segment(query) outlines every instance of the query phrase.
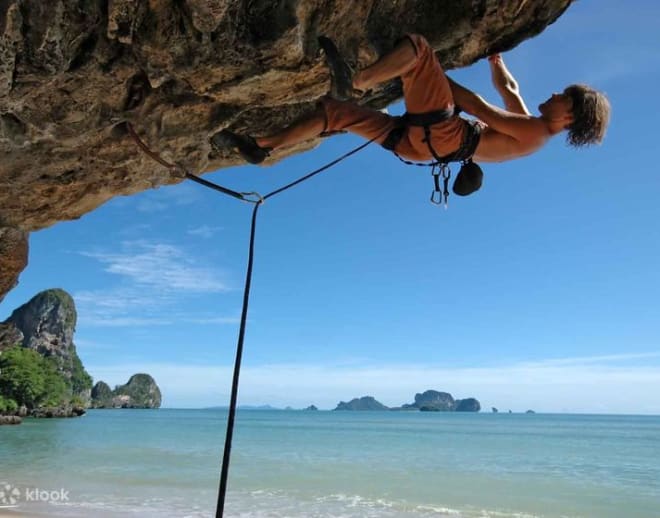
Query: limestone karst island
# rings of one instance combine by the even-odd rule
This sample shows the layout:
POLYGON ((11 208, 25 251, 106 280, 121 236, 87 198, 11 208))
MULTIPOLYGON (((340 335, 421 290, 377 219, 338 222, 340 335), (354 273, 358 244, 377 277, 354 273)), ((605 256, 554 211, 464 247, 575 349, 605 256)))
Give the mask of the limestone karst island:
POLYGON ((380 410, 403 411, 444 412, 478 412, 482 409, 478 400, 474 398, 458 399, 454 399, 451 394, 434 390, 428 390, 422 393, 417 393, 414 398, 414 402, 405 404, 398 407, 388 407, 378 401, 372 396, 365 396, 353 399, 348 402, 341 401, 334 410, 339 411, 357 411, 380 410))
POLYGON ((127 382, 112 389, 101 380, 94 385, 92 376, 86 371, 77 353, 73 340, 77 317, 74 301, 68 293, 60 289, 52 289, 40 293, 13 312, 9 318, 0 324, 0 424, 20 424, 22 417, 71 417, 83 415, 88 408, 159 408, 161 404, 161 393, 153 378, 147 374, 134 374, 127 382))

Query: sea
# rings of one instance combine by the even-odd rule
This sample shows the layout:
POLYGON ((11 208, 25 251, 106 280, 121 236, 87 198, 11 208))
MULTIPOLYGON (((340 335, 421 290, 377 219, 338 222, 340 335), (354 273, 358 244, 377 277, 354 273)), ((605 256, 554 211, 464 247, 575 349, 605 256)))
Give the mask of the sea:
MULTIPOLYGON (((461 413, 241 410, 237 413, 224 517, 383 517, 524 518, 543 517, 660 518, 660 416, 461 413)), ((0 426, 0 516, 139 517, 209 517, 215 513, 227 410, 160 409, 156 410, 92 410, 79 419, 26 419, 21 426, 0 426)))

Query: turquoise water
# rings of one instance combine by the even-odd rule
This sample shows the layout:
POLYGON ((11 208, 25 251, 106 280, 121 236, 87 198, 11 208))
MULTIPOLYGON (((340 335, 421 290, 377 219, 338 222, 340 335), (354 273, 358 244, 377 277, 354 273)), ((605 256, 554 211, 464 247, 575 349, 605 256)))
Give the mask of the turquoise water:
MULTIPOLYGON (((244 411, 238 411, 225 516, 256 517, 573 517, 660 518, 660 416, 610 416, 356 412, 244 411)), ((96 410, 79 419, 28 420, 18 427, 0 427, 0 482, 19 489, 14 508, 0 509, 0 513, 65 516, 211 516, 214 512, 226 412, 219 410, 96 410), (30 488, 60 493, 59 502, 26 501, 30 488)))

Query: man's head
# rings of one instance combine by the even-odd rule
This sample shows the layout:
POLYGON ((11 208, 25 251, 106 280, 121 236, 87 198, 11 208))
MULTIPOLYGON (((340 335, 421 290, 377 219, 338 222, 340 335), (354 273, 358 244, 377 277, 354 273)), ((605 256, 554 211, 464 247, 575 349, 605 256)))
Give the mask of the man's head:
POLYGON ((553 94, 551 98, 539 106, 542 116, 550 121, 559 124, 561 128, 568 130, 567 141, 570 145, 577 147, 598 143, 603 140, 610 118, 610 105, 606 95, 588 86, 580 84, 575 84, 568 87, 560 94, 553 94))

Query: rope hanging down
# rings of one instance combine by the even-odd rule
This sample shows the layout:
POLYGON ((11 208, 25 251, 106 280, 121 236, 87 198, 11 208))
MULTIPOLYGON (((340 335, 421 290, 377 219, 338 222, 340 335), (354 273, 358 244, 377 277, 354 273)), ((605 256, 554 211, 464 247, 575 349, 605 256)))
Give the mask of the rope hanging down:
POLYGON ((130 123, 126 123, 128 131, 139 147, 144 153, 158 163, 172 171, 176 175, 187 178, 202 185, 242 201, 254 204, 252 215, 247 266, 237 348, 236 352, 228 417, 216 511, 216 518, 223 517, 234 425, 241 364, 248 309, 252 275, 257 214, 260 206, 265 200, 289 189, 328 169, 354 154, 360 151, 384 135, 379 135, 355 148, 336 159, 322 166, 306 175, 263 196, 255 192, 237 192, 200 178, 187 171, 184 166, 167 162, 158 154, 152 151, 139 137, 130 123))

